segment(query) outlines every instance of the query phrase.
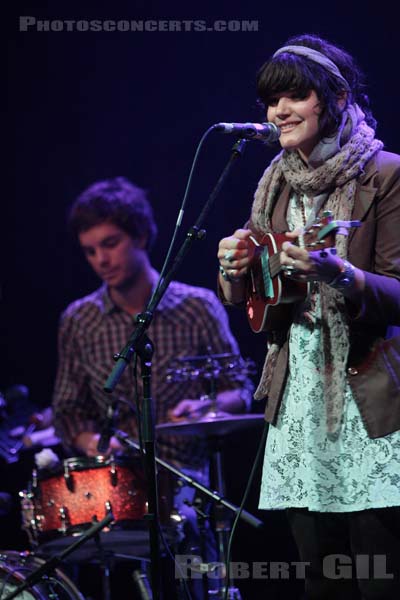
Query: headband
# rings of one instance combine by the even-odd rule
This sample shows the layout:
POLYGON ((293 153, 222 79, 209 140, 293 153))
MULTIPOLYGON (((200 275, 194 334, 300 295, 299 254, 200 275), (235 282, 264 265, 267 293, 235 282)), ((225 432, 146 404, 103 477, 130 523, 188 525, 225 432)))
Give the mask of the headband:
POLYGON ((311 48, 305 46, 293 45, 289 45, 283 47, 279 49, 274 53, 273 58, 284 52, 286 52, 303 56, 319 64, 331 73, 343 83, 345 87, 349 92, 350 87, 346 79, 342 75, 339 70, 336 64, 332 61, 326 56, 320 52, 311 48))

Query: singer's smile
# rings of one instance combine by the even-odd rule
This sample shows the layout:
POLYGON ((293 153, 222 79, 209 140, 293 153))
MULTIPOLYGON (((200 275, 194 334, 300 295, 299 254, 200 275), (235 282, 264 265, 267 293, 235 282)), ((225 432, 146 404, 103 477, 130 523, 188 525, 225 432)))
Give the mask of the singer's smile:
POLYGON ((302 121, 297 121, 299 122, 291 123, 281 124, 280 127, 281 133, 286 133, 289 131, 293 130, 293 128, 297 126, 302 121))

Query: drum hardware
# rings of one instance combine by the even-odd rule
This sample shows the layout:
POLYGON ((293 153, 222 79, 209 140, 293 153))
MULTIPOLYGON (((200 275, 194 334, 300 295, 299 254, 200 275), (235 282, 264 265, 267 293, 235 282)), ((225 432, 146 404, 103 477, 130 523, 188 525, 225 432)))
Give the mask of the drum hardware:
POLYGON ((63 506, 59 508, 59 514, 61 523, 59 528, 58 529, 61 533, 66 534, 67 531, 70 525, 70 520, 68 516, 68 509, 63 506))
POLYGON ((69 491, 72 492, 74 491, 74 485, 73 481, 71 477, 69 465, 66 461, 64 464, 64 480, 69 491))
MULTIPOLYGON (((25 580, 26 576, 34 570, 39 568, 45 563, 42 559, 28 552, 6 551, 0 552, 0 597, 5 599, 5 594, 12 592, 25 580)), ((33 593, 28 592, 19 597, 43 600, 84 600, 83 596, 72 582, 61 569, 55 568, 52 574, 45 575, 39 582, 34 584, 29 590, 33 593)))
POLYGON ((219 600, 222 598, 227 598, 227 600, 242 600, 242 598, 239 589, 231 586, 228 590, 228 594, 229 595, 225 596, 226 593, 226 589, 224 587, 221 591, 219 590, 210 590, 209 592, 209 596, 210 600, 214 598, 216 599, 214 600, 219 600))
MULTIPOLYGON (((99 559, 99 566, 101 574, 103 595, 103 600, 111 600, 111 588, 110 584, 111 562, 111 558, 105 551, 103 547, 101 542, 99 532, 94 537, 94 541, 98 551, 99 559)), ((97 522, 97 518, 95 515, 93 518, 93 522, 97 522)), ((107 511, 107 501, 105 504, 106 513, 107 511)), ((109 528, 105 529, 109 531, 109 528)))
MULTIPOLYGON (((39 469, 33 473, 36 485, 35 489, 31 480, 27 490, 20 493, 23 504, 24 521, 32 546, 41 558, 49 558, 68 546, 76 535, 81 537, 92 519, 100 519, 110 511, 114 516, 112 522, 68 559, 75 569, 86 563, 96 564, 101 571, 102 593, 103 600, 110 600, 110 589, 109 572, 115 559, 141 561, 147 561, 149 549, 148 530, 144 517, 147 512, 147 499, 140 458, 99 457, 93 458, 71 458, 61 462, 56 468, 39 469), (60 528, 60 513, 64 518, 63 523, 65 532, 60 528), (64 476, 66 472, 72 485, 68 487, 64 476)), ((175 534, 175 527, 165 532, 169 541, 175 534)), ((160 501, 167 496, 160 494, 160 501)))
MULTIPOLYGON (((191 502, 187 499, 183 501, 188 506, 192 507, 195 512, 200 536, 200 556, 206 559, 207 553, 206 546, 207 548, 207 522, 210 516, 210 502, 206 500, 204 496, 196 492, 191 502)), ((208 600, 209 595, 208 574, 209 573, 214 571, 216 567, 212 563, 200 562, 198 563, 192 559, 190 570, 200 573, 202 577, 203 587, 203 594, 204 600, 208 600)), ((194 553, 197 549, 193 549, 194 553)))
POLYGON ((230 373, 230 379, 235 380, 240 376, 256 374, 255 362, 248 358, 244 359, 239 355, 229 353, 215 354, 209 354, 204 355, 179 357, 173 360, 167 372, 167 382, 178 382, 193 381, 202 378, 206 380, 215 380, 222 374, 230 373))
MULTIPOLYGON (((210 466, 214 472, 217 491, 221 496, 225 496, 225 484, 222 465, 222 441, 224 436, 251 426, 261 426, 264 422, 263 415, 244 414, 240 415, 223 414, 210 411, 200 418, 177 422, 165 423, 157 426, 158 431, 166 434, 198 436, 208 440, 210 451, 210 466)), ((225 504, 217 501, 215 505, 215 528, 217 543, 219 563, 226 564, 228 543, 232 523, 232 519, 227 512, 225 504)), ((219 599, 225 597, 231 600, 241 600, 240 591, 234 586, 234 582, 229 572, 227 581, 228 585, 216 590, 209 590, 210 597, 214 595, 219 599)))
POLYGON ((152 593, 148 579, 145 573, 141 569, 137 569, 133 571, 132 578, 136 585, 141 600, 152 600, 152 593))
POLYGON ((111 485, 114 487, 116 487, 118 483, 117 470, 116 472, 115 461, 113 457, 112 456, 110 463, 110 473, 111 485))
POLYGON ((33 492, 26 490, 21 490, 19 494, 21 504, 22 524, 22 528, 28 536, 29 543, 32 548, 35 544, 35 540, 32 532, 38 530, 38 524, 35 513, 35 506, 33 500, 33 492))
POLYGON ((167 382, 178 382, 193 381, 201 378, 208 384, 209 390, 207 395, 199 397, 204 402, 197 412, 197 418, 205 415, 209 417, 219 418, 231 416, 218 410, 217 403, 217 389, 218 377, 222 374, 229 374, 231 380, 240 383, 241 379, 246 375, 255 374, 256 370, 255 363, 250 358, 244 359, 239 355, 228 353, 216 354, 212 354, 210 348, 208 348, 208 354, 200 356, 191 356, 179 357, 171 362, 171 366, 167 371, 167 382))
MULTIPOLYGON (((155 457, 156 463, 175 475, 180 480, 194 488, 203 497, 207 498, 217 505, 231 511, 233 515, 239 514, 239 507, 227 500, 222 496, 220 491, 213 491, 164 460, 155 457)), ((117 430, 114 433, 115 437, 127 448, 134 449, 140 452, 140 446, 123 431, 117 430)), ((242 510, 239 517, 254 527, 258 528, 263 527, 263 522, 246 510, 242 510)), ((234 587, 231 579, 229 580, 228 598, 241 600, 240 593, 238 589, 234 587), (240 595, 231 595, 237 592, 240 595)), ((221 466, 221 456, 219 453, 217 466, 220 470, 219 475, 217 472, 217 478, 220 488, 224 489, 221 466)), ((225 539, 219 540, 219 547, 222 558, 226 556, 225 547, 225 539)), ((263 422, 262 415, 242 415, 245 417, 253 416, 256 419, 252 419, 252 424, 263 422)), ((160 425, 156 427, 166 433, 166 427, 160 425)), ((221 532, 226 535, 228 529, 221 532)), ((172 422, 171 427, 177 425, 172 422)), ((236 427, 237 429, 237 420, 235 420, 236 427)), ((216 422, 214 417, 212 422, 216 422)), ((241 427, 246 426, 242 424, 241 427)))
POLYGON ((31 488, 33 493, 36 494, 38 493, 38 485, 37 470, 35 469, 33 469, 32 474, 32 479, 31 488))
POLYGON ((170 518, 171 522, 177 524, 175 525, 180 526, 183 522, 185 518, 179 511, 178 509, 174 508, 173 508, 170 514, 170 518))
MULTIPOLYGON (((194 488, 199 492, 203 494, 215 503, 219 503, 233 513, 237 514, 239 510, 238 506, 221 496, 218 491, 213 491, 209 488, 183 472, 171 464, 156 456, 156 463, 172 474, 177 478, 183 481, 185 485, 189 485, 194 488)), ((140 452, 140 445, 124 432, 120 430, 116 430, 114 435, 122 444, 128 448, 136 450, 140 452)), ((253 527, 260 528, 264 526, 264 522, 259 519, 244 509, 240 514, 240 518, 253 527)), ((157 429, 161 427, 157 425, 157 429)))
MULTIPOLYGON (((226 510, 220 504, 216 504, 215 509, 215 528, 218 545, 218 558, 220 563, 227 565, 227 552, 229 537, 231 530, 232 522, 232 518, 228 516, 226 510)), ((226 491, 222 465, 222 438, 213 437, 209 439, 211 443, 210 462, 214 469, 216 480, 217 489, 221 494, 225 495, 226 491)), ((242 600, 239 590, 235 588, 233 578, 229 571, 225 576, 227 583, 228 590, 227 599, 233 599, 242 600)), ((219 590, 221 594, 222 599, 227 588, 223 586, 219 590)))
MULTIPOLYGON (((92 525, 80 538, 70 545, 62 552, 58 555, 54 555, 47 561, 40 561, 39 566, 30 573, 21 584, 21 577, 16 577, 18 583, 14 588, 3 600, 11 600, 20 594, 25 590, 29 588, 35 591, 36 584, 41 581, 53 571, 57 572, 57 568, 68 555, 72 553, 80 546, 92 538, 99 534, 102 529, 111 523, 114 516, 110 513, 100 521, 92 525)), ((16 568, 11 575, 18 574, 18 570, 16 568)), ((83 598, 80 594, 76 597, 83 600, 83 598)), ((56 599, 58 596, 53 595, 52 598, 56 599)), ((38 597, 41 598, 40 594, 38 597)))
MULTIPOLYGON (((209 383, 210 390, 207 400, 211 400, 205 412, 199 410, 195 418, 162 424, 157 427, 158 432, 175 435, 195 435, 206 438, 211 446, 210 453, 210 465, 214 470, 218 493, 225 496, 225 487, 223 478, 221 445, 219 441, 223 436, 248 426, 262 423, 263 419, 262 415, 233 415, 219 411, 217 405, 217 380, 220 375, 230 373, 232 379, 240 380, 243 375, 255 374, 255 363, 249 359, 243 360, 240 355, 226 354, 212 355, 208 348, 208 354, 203 356, 189 356, 176 359, 167 373, 167 380, 176 382, 191 381, 202 378, 209 383)), ((215 529, 219 562, 226 565, 228 543, 232 519, 227 516, 226 509, 219 503, 215 503, 215 529)), ((218 598, 223 597, 219 594, 228 592, 228 598, 241 598, 239 590, 234 587, 232 577, 228 574, 227 585, 228 589, 220 587, 217 591, 218 598)), ((204 516, 201 511, 197 511, 199 528, 203 527, 204 516)), ((207 588, 207 579, 205 578, 205 591, 207 588)))
POLYGON ((259 426, 264 423, 264 416, 260 414, 245 414, 215 413, 211 411, 199 418, 186 419, 180 421, 163 423, 155 427, 160 434, 194 436, 209 439, 216 437, 222 437, 239 431, 245 428, 259 426))
POLYGON ((96 457, 91 459, 87 458, 77 458, 65 459, 57 469, 43 470, 34 469, 28 489, 20 492, 23 528, 27 533, 31 544, 36 547, 51 539, 78 534, 86 529, 92 521, 94 516, 99 519, 112 510, 115 517, 115 524, 132 524, 143 519, 147 511, 146 504, 146 493, 142 471, 138 459, 135 463, 139 467, 132 468, 134 462, 115 458, 96 457))

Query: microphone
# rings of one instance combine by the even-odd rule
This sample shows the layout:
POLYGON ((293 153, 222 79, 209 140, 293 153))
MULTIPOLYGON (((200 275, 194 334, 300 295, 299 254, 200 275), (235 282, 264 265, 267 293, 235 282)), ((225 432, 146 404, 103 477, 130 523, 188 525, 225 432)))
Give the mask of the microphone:
POLYGON ((243 138, 256 139, 266 142, 274 142, 278 140, 280 135, 280 130, 275 124, 270 122, 262 123, 226 123, 222 122, 215 125, 212 127, 216 130, 226 134, 235 134, 243 138))
POLYGON ((97 446, 97 451, 101 454, 106 454, 108 450, 111 438, 114 432, 114 426, 115 412, 114 407, 112 403, 110 403, 107 408, 107 412, 105 421, 101 431, 97 446))

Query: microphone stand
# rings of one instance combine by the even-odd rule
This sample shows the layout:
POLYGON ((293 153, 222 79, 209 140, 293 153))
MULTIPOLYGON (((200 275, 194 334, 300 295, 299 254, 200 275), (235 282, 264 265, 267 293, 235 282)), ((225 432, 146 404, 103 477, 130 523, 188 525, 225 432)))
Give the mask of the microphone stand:
MULTIPOLYGON (((139 353, 139 346, 146 348, 145 333, 151 323, 155 308, 157 307, 175 274, 189 250, 194 240, 203 240, 207 232, 201 228, 234 163, 243 154, 247 139, 239 139, 234 145, 228 162, 218 180, 196 222, 189 230, 174 260, 170 269, 162 280, 144 312, 136 317, 137 326, 129 338, 122 351, 114 356, 116 363, 105 383, 104 391, 111 394, 135 352, 139 353)), ((151 565, 158 565, 160 561, 160 554, 158 534, 157 508, 158 504, 157 495, 155 458, 154 447, 154 426, 151 428, 152 420, 151 394, 144 404, 143 419, 146 424, 148 437, 147 442, 149 451, 144 455, 147 462, 145 469, 150 478, 148 482, 149 490, 149 504, 151 495, 152 510, 150 521, 150 543, 151 565)), ((153 600, 160 600, 160 588, 157 573, 153 567, 152 571, 151 584, 153 595, 153 600)), ((150 368, 146 376, 150 390, 150 368)), ((146 359, 147 351, 145 350, 144 363, 152 364, 150 360, 146 359)))
POLYGON ((28 588, 34 586, 40 579, 54 570, 60 565, 66 556, 73 552, 88 540, 97 535, 100 531, 114 520, 113 514, 110 511, 102 520, 94 524, 76 541, 59 554, 52 557, 38 568, 30 573, 22 584, 18 586, 8 595, 3 600, 11 600, 28 588))
POLYGON ((142 427, 142 434, 144 450, 144 468, 146 476, 148 493, 148 512, 146 518, 149 523, 150 549, 151 560, 150 567, 150 576, 153 595, 154 600, 160 598, 160 576, 161 570, 158 531, 159 516, 158 513, 158 497, 156 467, 155 450, 155 428, 154 411, 151 393, 151 376, 152 358, 154 351, 154 345, 144 332, 136 348, 136 352, 140 359, 141 363, 141 373, 143 384, 142 423, 138 425, 142 427))

